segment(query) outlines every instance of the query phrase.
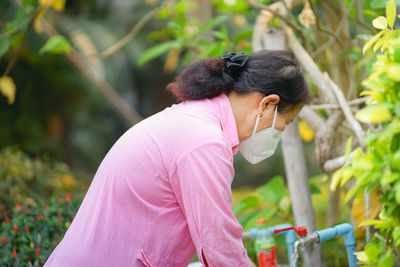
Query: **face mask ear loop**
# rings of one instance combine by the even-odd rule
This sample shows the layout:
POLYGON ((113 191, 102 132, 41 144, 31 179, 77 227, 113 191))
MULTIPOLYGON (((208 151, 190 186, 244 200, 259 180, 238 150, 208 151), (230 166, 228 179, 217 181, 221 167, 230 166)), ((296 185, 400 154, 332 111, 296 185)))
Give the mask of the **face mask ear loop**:
POLYGON ((277 113, 278 107, 277 105, 276 105, 274 114, 272 128, 274 129, 275 128, 275 124, 277 115, 278 111, 277 113))
POLYGON ((255 134, 258 126, 259 124, 260 116, 258 113, 256 120, 252 135, 253 137, 255 134))

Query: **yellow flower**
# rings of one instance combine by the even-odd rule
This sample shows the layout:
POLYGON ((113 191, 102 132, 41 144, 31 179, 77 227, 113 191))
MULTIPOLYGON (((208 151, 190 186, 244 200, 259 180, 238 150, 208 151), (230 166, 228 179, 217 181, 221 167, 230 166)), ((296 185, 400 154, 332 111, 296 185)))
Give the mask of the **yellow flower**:
POLYGON ((307 142, 311 141, 314 137, 314 131, 309 127, 305 121, 299 121, 298 123, 298 127, 299 133, 302 139, 306 142, 307 142))

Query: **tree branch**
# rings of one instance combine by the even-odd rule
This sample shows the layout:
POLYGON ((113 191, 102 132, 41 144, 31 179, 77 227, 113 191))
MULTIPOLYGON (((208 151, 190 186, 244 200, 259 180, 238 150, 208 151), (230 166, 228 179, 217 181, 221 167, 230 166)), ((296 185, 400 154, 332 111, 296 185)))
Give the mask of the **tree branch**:
MULTIPOLYGON (((317 57, 320 53, 322 53, 325 49, 329 47, 337 40, 339 35, 342 31, 347 22, 347 18, 349 14, 352 9, 353 5, 355 4, 355 0, 352 0, 350 4, 349 9, 345 11, 345 15, 344 15, 336 29, 333 37, 331 37, 329 41, 317 49, 312 55, 313 58, 317 57)), ((343 45, 340 41, 339 43, 343 48, 343 45)))
POLYGON ((324 77, 322 73, 311 57, 308 53, 303 47, 297 39, 290 27, 284 27, 284 31, 286 36, 289 49, 293 52, 298 61, 302 64, 306 72, 309 74, 317 88, 319 93, 323 99, 327 103, 336 103, 336 99, 331 89, 329 84, 324 77))
POLYGON ((344 46, 342 42, 341 42, 336 34, 329 30, 322 27, 320 22, 319 17, 317 14, 317 12, 314 4, 313 1, 309 1, 309 3, 316 19, 316 23, 317 29, 328 34, 334 38, 339 45, 343 47, 344 46))
MULTIPOLYGON (((361 26, 367 29, 373 34, 375 35, 377 32, 375 28, 368 24, 360 20, 359 18, 351 16, 349 12, 346 17, 353 20, 361 26)), ((339 13, 342 15, 346 15, 346 13, 342 11, 344 10, 339 9, 330 1, 326 1, 327 5, 328 4, 339 13)))
POLYGON ((365 145, 364 140, 365 135, 363 130, 361 126, 358 121, 354 118, 353 114, 344 96, 342 91, 339 88, 330 78, 327 73, 325 73, 325 77, 327 80, 330 86, 336 97, 346 119, 348 121, 352 128, 358 139, 359 143, 363 150, 365 149, 365 145))
MULTIPOLYGON (((334 172, 339 169, 345 166, 348 162, 345 161, 345 156, 341 156, 336 158, 328 160, 323 164, 323 170, 326 172, 330 173, 334 172)), ((349 157, 348 161, 350 161, 354 153, 355 152, 351 152, 349 157)))
POLYGON ((113 54, 123 47, 124 46, 135 37, 138 32, 142 29, 144 25, 154 17, 162 8, 161 6, 156 8, 155 8, 150 11, 144 16, 134 25, 129 33, 124 37, 116 43, 104 51, 100 53, 99 57, 101 58, 105 58, 113 54))
MULTIPOLYGON (((336 109, 340 108, 340 105, 338 104, 320 104, 318 105, 309 105, 309 108, 313 110, 330 109, 336 109)), ((358 105, 365 102, 370 98, 369 96, 365 96, 365 97, 354 99, 348 102, 348 105, 358 105)))
POLYGON ((7 76, 11 71, 17 61, 19 54, 33 26, 34 22, 35 19, 38 13, 39 9, 36 9, 33 14, 29 21, 29 24, 23 35, 23 36, 18 48, 13 55, 9 63, 6 68, 5 72, 4 72, 3 76, 7 76))
MULTIPOLYGON (((288 19, 279 12, 280 11, 274 10, 279 8, 279 6, 278 5, 273 8, 270 7, 263 4, 259 3, 254 0, 244 0, 252 6, 259 9, 265 10, 271 13, 275 16, 277 17, 293 28, 301 37, 305 42, 306 39, 303 34, 301 28, 294 22, 288 19)), ((279 3, 274 3, 277 4, 279 3)))
MULTIPOLYGON (((98 73, 87 66, 82 60, 80 55, 73 50, 69 53, 66 56, 86 78, 90 80, 100 91, 120 115, 127 121, 131 124, 135 124, 142 120, 142 117, 127 103, 125 99, 121 97, 111 85, 101 77, 98 73)), ((47 36, 52 36, 59 34, 44 18, 43 20, 44 30, 47 36)))
POLYGON ((303 107, 299 114, 299 117, 307 123, 314 132, 318 132, 321 128, 326 127, 326 123, 323 117, 321 116, 310 108, 310 106, 307 106, 307 105, 303 107))
MULTIPOLYGON (((14 28, 10 30, 0 34, 0 40, 2 40, 16 32, 22 28, 28 23, 31 21, 32 17, 30 17, 28 18, 19 24, 14 27, 14 28)), ((35 15, 37 10, 36 10, 32 16, 34 16, 35 15)), ((40 8, 41 7, 37 8, 40 9, 40 8)))

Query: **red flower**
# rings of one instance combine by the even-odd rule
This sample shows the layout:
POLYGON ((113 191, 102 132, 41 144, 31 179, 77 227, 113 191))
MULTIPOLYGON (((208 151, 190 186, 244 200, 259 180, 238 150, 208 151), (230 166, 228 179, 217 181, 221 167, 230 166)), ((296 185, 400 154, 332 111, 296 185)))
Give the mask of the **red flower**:
POLYGON ((25 228, 26 233, 29 233, 29 229, 30 228, 26 227, 25 228))
POLYGON ((57 202, 61 202, 61 198, 59 197, 56 198, 57 202))
POLYGON ((57 216, 60 217, 61 217, 62 214, 61 211, 58 211, 57 216))
POLYGON ((14 249, 12 252, 12 257, 16 258, 14 257, 16 257, 16 253, 14 249))
POLYGON ((18 228, 15 224, 13 228, 16 233, 18 230, 18 228))
POLYGON ((53 240, 51 244, 54 248, 56 245, 53 240))
POLYGON ((25 212, 28 212, 29 211, 29 207, 27 206, 25 206, 24 209, 25 212))
POLYGON ((6 223, 9 223, 10 221, 9 217, 7 215, 5 218, 6 223))
POLYGON ((61 221, 60 217, 57 217, 57 220, 60 224, 61 222, 61 221))
POLYGON ((41 213, 40 215, 43 220, 45 217, 44 213, 41 213))
POLYGON ((32 258, 29 256, 27 256, 27 261, 32 262, 32 258))
POLYGON ((16 204, 15 208, 18 210, 21 208, 20 204, 16 204))
POLYGON ((23 213, 20 211, 16 214, 21 215, 23 213))
POLYGON ((40 249, 38 247, 36 250, 36 254, 39 255, 40 255, 40 249))
POLYGON ((65 198, 65 202, 68 203, 69 202, 71 198, 71 194, 70 193, 66 193, 65 198))
POLYGON ((7 242, 7 241, 6 237, 2 237, 2 243, 6 244, 7 242))

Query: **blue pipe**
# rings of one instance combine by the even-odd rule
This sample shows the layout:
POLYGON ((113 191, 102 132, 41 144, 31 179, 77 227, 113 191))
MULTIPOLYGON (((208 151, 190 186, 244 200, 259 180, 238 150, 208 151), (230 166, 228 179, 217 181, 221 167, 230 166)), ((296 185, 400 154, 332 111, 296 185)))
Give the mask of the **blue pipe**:
POLYGON ((315 231, 319 238, 320 243, 343 235, 347 251, 348 260, 349 264, 349 267, 357 267, 357 260, 355 254, 354 256, 356 242, 353 227, 348 223, 343 223, 333 227, 318 231, 315 231))
MULTIPOLYGON (((262 229, 253 228, 249 231, 251 234, 251 239, 255 239, 259 236, 267 235, 266 236, 274 235, 274 230, 276 229, 280 229, 290 227, 293 225, 286 223, 285 224, 281 224, 273 226, 268 228, 262 229)), ((287 246, 289 262, 289 266, 291 264, 294 244, 296 240, 296 233, 293 229, 288 231, 281 232, 275 235, 285 235, 285 238, 287 246)), ((296 262, 296 267, 297 267, 297 263, 296 262)))

